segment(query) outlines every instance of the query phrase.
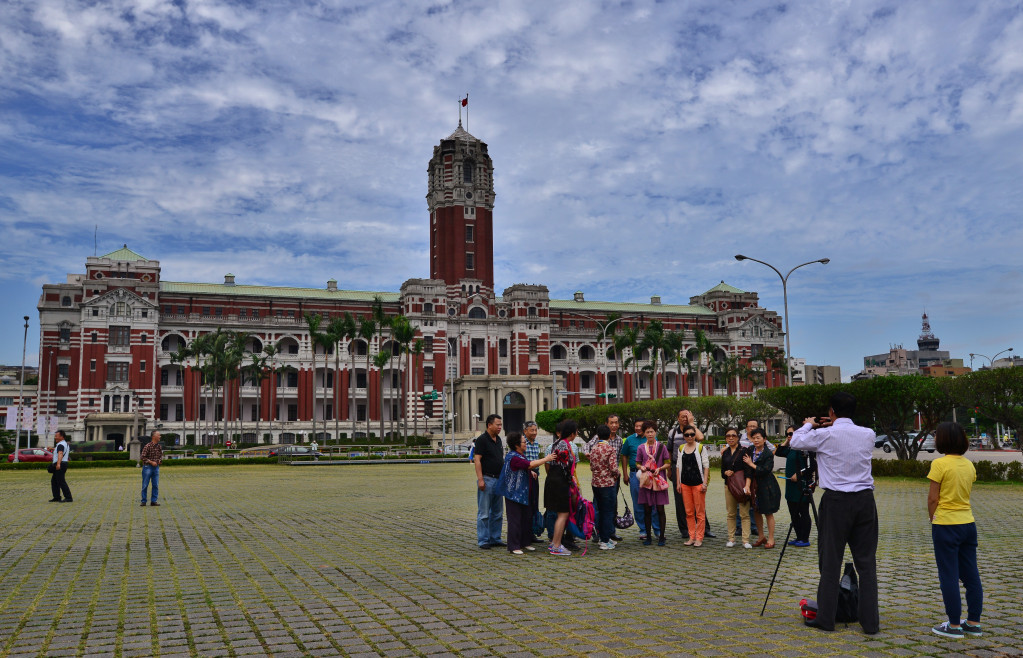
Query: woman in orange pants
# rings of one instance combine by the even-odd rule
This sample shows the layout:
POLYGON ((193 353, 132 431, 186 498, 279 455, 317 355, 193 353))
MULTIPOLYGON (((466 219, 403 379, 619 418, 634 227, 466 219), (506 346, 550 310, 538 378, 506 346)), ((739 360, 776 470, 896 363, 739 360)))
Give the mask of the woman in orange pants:
POLYGON ((706 527, 706 494, 709 477, 709 456, 702 444, 696 442, 696 428, 687 424, 682 431, 685 443, 679 448, 676 462, 677 490, 683 497, 685 504, 689 538, 685 545, 698 547, 702 545, 706 527))

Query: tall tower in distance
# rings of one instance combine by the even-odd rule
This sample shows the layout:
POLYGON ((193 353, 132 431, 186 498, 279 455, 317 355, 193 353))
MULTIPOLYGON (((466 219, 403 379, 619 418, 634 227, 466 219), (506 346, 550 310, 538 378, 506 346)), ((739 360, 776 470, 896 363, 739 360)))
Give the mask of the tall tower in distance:
POLYGON ((460 120, 457 129, 435 147, 428 168, 428 192, 426 197, 430 214, 430 278, 444 280, 448 286, 454 286, 467 279, 474 281, 485 289, 488 296, 492 296, 494 288, 493 263, 493 208, 495 199, 492 162, 485 143, 465 131, 460 120))
POLYGON ((940 341, 932 332, 929 322, 928 316, 925 312, 922 316, 922 331, 917 342, 918 350, 923 351, 936 351, 939 349, 940 341))

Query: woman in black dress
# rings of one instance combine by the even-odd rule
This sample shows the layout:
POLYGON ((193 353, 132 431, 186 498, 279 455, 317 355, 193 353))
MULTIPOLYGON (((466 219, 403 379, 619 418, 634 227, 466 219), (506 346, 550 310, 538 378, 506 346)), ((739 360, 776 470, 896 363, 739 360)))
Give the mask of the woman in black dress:
POLYGON ((754 499, 755 514, 757 527, 764 528, 763 521, 766 515, 768 533, 766 538, 762 537, 753 546, 763 545, 767 548, 775 548, 775 525, 774 514, 780 509, 781 492, 774 473, 774 455, 766 444, 766 438, 762 429, 758 428, 751 432, 750 437, 754 446, 744 458, 746 465, 755 470, 753 476, 756 482, 756 495, 754 499))

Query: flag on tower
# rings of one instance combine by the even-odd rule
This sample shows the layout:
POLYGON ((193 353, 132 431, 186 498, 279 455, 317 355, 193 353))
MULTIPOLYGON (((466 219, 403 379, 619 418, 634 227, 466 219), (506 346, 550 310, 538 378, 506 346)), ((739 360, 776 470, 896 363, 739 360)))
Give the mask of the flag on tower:
POLYGON ((465 98, 461 100, 461 106, 463 107, 467 107, 468 101, 468 93, 465 98))

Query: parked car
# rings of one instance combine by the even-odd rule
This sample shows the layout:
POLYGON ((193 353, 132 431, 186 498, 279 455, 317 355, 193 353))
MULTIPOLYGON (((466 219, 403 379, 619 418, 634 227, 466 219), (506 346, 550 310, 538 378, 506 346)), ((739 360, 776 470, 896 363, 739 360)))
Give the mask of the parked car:
MULTIPOLYGON (((27 448, 18 450, 18 456, 19 462, 52 462, 53 458, 53 453, 50 449, 44 448, 27 448)), ((8 463, 13 463, 14 459, 14 454, 12 453, 7 456, 8 463)))
POLYGON ((881 448, 887 453, 889 453, 893 450, 888 440, 888 436, 884 434, 876 435, 874 449, 881 448))
POLYGON ((322 452, 312 450, 309 446, 295 445, 284 445, 280 446, 273 446, 267 456, 285 456, 317 457, 324 456, 322 452))
POLYGON ((930 453, 934 453, 936 450, 936 445, 935 438, 934 434, 928 434, 920 440, 920 450, 925 450, 930 453))

